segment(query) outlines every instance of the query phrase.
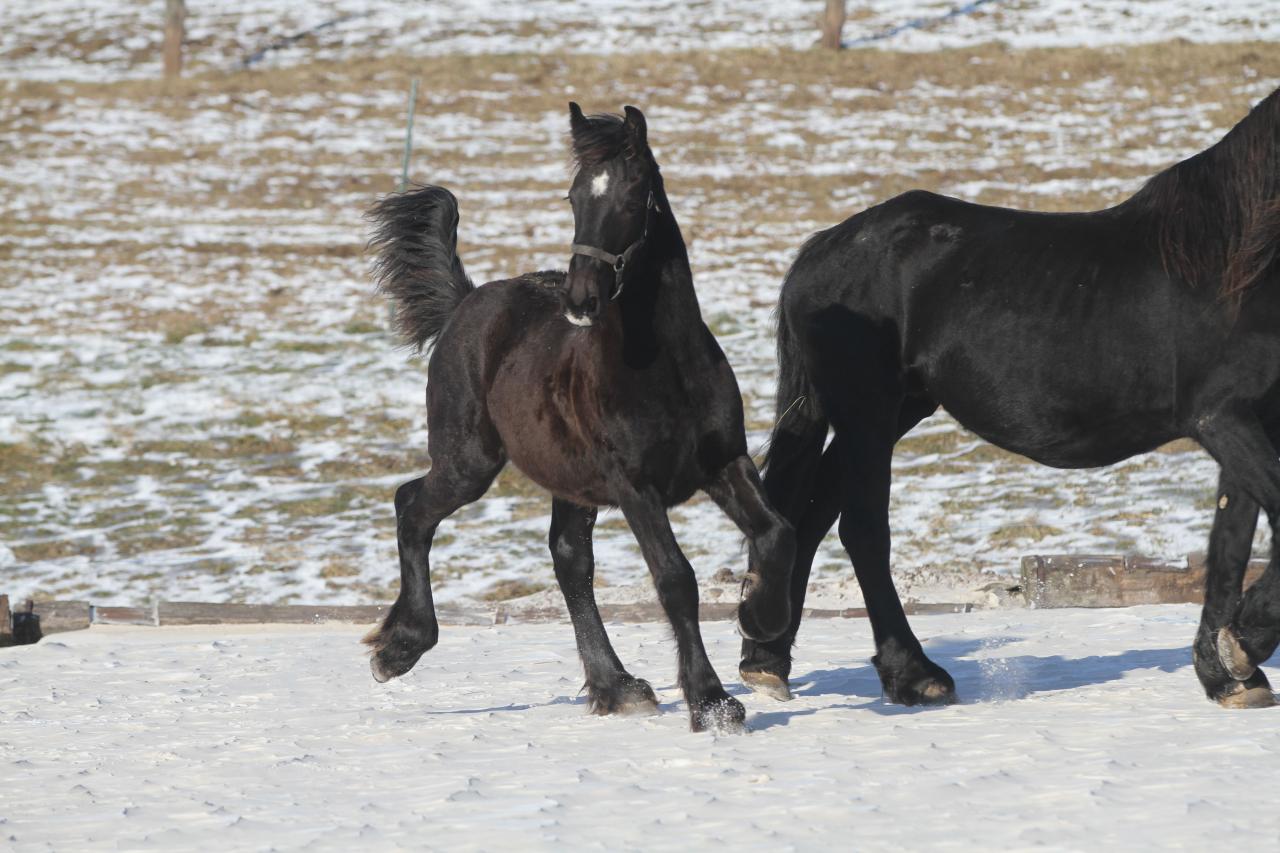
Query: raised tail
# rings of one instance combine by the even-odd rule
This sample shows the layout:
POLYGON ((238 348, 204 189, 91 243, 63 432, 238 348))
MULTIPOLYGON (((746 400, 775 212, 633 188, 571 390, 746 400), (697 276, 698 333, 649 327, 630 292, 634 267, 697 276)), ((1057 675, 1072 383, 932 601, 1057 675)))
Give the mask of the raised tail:
POLYGON ((378 290, 390 298, 394 305, 394 326, 404 342, 421 352, 439 335, 462 300, 475 289, 456 253, 458 206, 454 195, 443 187, 423 186, 409 191, 388 195, 376 202, 365 215, 374 228, 367 248, 375 255, 373 274, 378 290))

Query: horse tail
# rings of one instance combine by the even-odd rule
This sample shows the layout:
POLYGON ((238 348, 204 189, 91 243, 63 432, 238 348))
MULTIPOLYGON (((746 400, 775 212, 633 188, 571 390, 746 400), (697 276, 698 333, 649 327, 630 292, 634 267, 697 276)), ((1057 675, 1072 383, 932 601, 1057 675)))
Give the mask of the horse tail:
POLYGON ((379 292, 388 296, 394 304, 394 327, 404 342, 420 352, 439 335, 458 306, 475 288, 456 253, 458 210, 456 198, 446 189, 436 186, 422 186, 409 191, 390 194, 377 201, 365 215, 374 227, 367 249, 374 254, 373 275, 379 292))
POLYGON ((775 506, 794 524, 808 504, 828 433, 829 421, 819 399, 806 362, 805 345, 795 325, 797 320, 787 298, 805 287, 801 263, 804 249, 787 275, 777 311, 777 350, 779 369, 776 403, 777 418, 771 434, 763 468, 766 494, 775 506))

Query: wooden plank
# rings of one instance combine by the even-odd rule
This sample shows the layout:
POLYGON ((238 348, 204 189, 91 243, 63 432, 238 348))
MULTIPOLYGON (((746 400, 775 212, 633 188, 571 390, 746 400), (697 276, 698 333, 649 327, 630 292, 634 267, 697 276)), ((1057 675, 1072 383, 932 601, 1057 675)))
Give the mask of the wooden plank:
MULTIPOLYGON (((598 604, 602 620, 606 622, 641 623, 667 621, 666 613, 656 601, 623 604, 598 604)), ((495 613, 493 621, 497 624, 509 623, 560 622, 568 620, 567 611, 561 606, 523 609, 510 609, 501 605, 495 613)), ((904 606, 907 615, 972 612, 974 605, 965 603, 912 603, 904 606)), ((736 618, 737 602, 704 602, 699 604, 699 617, 701 621, 730 621, 736 618)), ((806 608, 802 618, 867 618, 865 607, 838 609, 806 608)))
POLYGON ((39 629, 45 635, 61 632, 86 629, 91 625, 90 604, 86 601, 38 601, 34 602, 32 612, 39 617, 39 629))
POLYGON ((0 595, 0 647, 11 645, 13 640, 12 634, 11 615, 9 600, 7 595, 0 595))
POLYGON ((175 602, 161 601, 158 606, 159 625, 251 624, 260 623, 314 624, 327 622, 372 623, 385 614, 387 608, 381 605, 359 606, 291 605, 261 605, 226 603, 175 602))
MULTIPOLYGON (((1183 565, 1173 565, 1148 558, 1113 555, 1053 555, 1024 557, 1022 561, 1022 586, 1028 605, 1039 608, 1084 607, 1120 607, 1147 604, 1176 603, 1202 603, 1205 580, 1204 555, 1191 555, 1183 565)), ((1255 560, 1250 563, 1246 576, 1246 586, 1252 583, 1265 567, 1265 561, 1255 560)))
POLYGON ((156 625, 156 610, 152 607, 108 606, 96 606, 92 608, 91 616, 93 624, 116 625, 156 625))
MULTIPOLYGON (((372 624, 384 617, 391 605, 360 605, 346 606, 324 605, 262 605, 223 603, 169 602, 165 601, 158 604, 158 621, 160 625, 261 624, 306 624, 339 623, 372 624)), ((438 621, 443 625, 479 625, 492 624, 492 617, 486 612, 477 612, 449 605, 441 605, 436 608, 438 621)))

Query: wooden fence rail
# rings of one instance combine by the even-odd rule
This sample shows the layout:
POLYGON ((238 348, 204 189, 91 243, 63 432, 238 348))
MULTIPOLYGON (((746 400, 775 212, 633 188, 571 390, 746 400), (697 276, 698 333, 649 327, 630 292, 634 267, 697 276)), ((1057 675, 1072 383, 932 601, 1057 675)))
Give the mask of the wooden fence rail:
MULTIPOLYGON (((1114 555, 1035 555, 1022 558, 1020 591, 1023 603, 1034 608, 1086 607, 1120 607, 1147 604, 1202 602, 1205 579, 1204 555, 1192 553, 1183 564, 1171 564, 1141 557, 1114 555)), ((389 605, 267 605, 160 601, 150 606, 98 606, 85 601, 36 601, 32 608, 43 634, 82 629, 95 625, 150 625, 154 626, 275 623, 298 624, 341 623, 372 624, 381 619, 389 605)), ((567 621, 564 606, 522 607, 507 603, 493 609, 445 604, 436 606, 439 622, 445 626, 567 621)), ((649 622, 666 620, 657 602, 600 605, 601 618, 610 622, 649 622)), ((975 605, 965 603, 907 603, 907 615, 970 612, 975 605)), ((736 602, 706 602, 700 605, 701 618, 709 621, 734 619, 736 602)), ((805 618, 864 618, 867 611, 862 607, 840 609, 806 608, 805 618)), ((13 642, 13 625, 8 597, 0 595, 0 646, 13 642)), ((1245 584, 1254 582, 1267 564, 1256 559, 1249 564, 1245 584)))

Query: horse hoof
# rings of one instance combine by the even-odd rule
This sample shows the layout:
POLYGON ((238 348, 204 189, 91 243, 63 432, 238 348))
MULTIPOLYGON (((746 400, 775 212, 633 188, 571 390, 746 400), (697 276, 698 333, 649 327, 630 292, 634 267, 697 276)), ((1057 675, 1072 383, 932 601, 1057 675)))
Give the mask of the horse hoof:
POLYGON ((658 702, 651 686, 644 680, 628 676, 626 680, 610 686, 593 689, 589 688, 588 712, 595 715, 646 716, 657 715, 659 711, 658 702))
POLYGON ((1230 709, 1246 709, 1271 707, 1277 704, 1274 694, 1269 686, 1256 686, 1250 687, 1243 683, 1238 683, 1233 691, 1219 697, 1217 701, 1222 707, 1230 709))
POLYGON ((376 655, 370 658, 370 667, 374 680, 379 683, 386 683, 397 675, 385 669, 381 665, 376 655))
POLYGON ((1247 680, 1254 672, 1256 668, 1241 645, 1238 638, 1229 627, 1224 626, 1218 632, 1216 642, 1218 655, 1221 663, 1231 677, 1242 682, 1247 680))
POLYGON ((745 722, 746 711, 743 705, 732 697, 726 696, 722 698, 706 701, 696 705, 691 714, 691 731, 696 732, 706 731, 716 735, 727 734, 741 734, 748 731, 745 722))
POLYGON ((885 699, 892 703, 907 706, 938 706, 955 704, 958 700, 954 680, 945 670, 926 658, 911 659, 907 664, 891 670, 882 655, 876 655, 871 659, 880 677, 885 699))
POLYGON ((793 697, 786 679, 774 673, 763 671, 740 671, 740 676, 742 683, 754 692, 779 701, 790 701, 793 697))

